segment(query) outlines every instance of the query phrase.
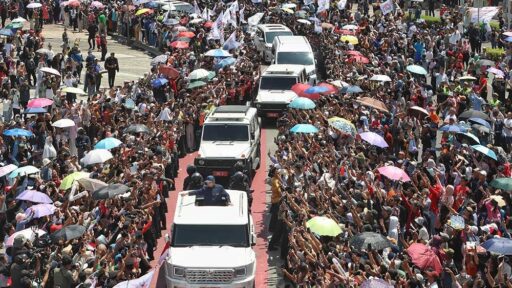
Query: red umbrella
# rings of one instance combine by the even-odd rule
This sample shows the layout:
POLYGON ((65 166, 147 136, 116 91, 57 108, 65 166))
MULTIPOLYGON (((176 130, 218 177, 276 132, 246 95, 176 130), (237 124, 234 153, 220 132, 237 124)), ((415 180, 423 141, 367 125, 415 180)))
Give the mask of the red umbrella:
POLYGON ((66 5, 72 7, 76 7, 80 6, 80 2, 77 0, 70 0, 72 1, 68 1, 66 5))
POLYGON ((348 59, 347 58, 347 62, 355 62, 359 63, 366 64, 370 63, 369 59, 363 56, 354 56, 352 57, 348 59))
POLYGON ((178 35, 178 37, 192 38, 195 37, 195 33, 188 31, 184 32, 180 32, 178 35))
POLYGON ((319 100, 321 96, 319 93, 314 93, 310 94, 304 93, 301 95, 299 95, 299 96, 307 98, 314 101, 319 100))
POLYGON ((345 53, 348 55, 355 56, 359 56, 364 57, 364 56, 361 52, 354 50, 350 50, 345 53))
POLYGON ((164 75, 170 78, 174 79, 179 77, 181 73, 171 66, 160 66, 159 69, 159 73, 164 75))
MULTIPOLYGON (((310 85, 301 83, 296 83, 298 84, 294 84, 291 88, 291 90, 295 92, 298 96, 310 98, 311 99, 310 97, 304 96, 309 94, 304 93, 305 90, 311 87, 310 85)), ((310 93, 309 95, 311 95, 310 93)))
POLYGON ((327 92, 323 92, 326 94, 330 94, 339 92, 338 91, 338 88, 331 84, 323 82, 323 83, 318 84, 318 86, 325 87, 329 89, 327 92))
POLYGON ((206 28, 211 28, 213 26, 213 22, 212 21, 208 21, 206 22, 202 25, 206 28))
POLYGON ((412 262, 422 270, 426 270, 429 268, 433 269, 436 273, 441 273, 443 268, 440 261, 438 257, 433 250, 429 247, 423 244, 419 243, 413 243, 407 250, 407 252, 411 258, 412 262))
POLYGON ((189 44, 188 42, 180 41, 175 41, 170 44, 171 47, 181 49, 185 49, 189 48, 189 44))

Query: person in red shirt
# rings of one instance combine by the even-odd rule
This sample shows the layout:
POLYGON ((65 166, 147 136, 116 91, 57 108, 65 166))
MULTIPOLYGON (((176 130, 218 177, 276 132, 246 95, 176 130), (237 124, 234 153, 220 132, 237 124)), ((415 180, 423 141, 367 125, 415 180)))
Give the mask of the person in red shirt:
POLYGON ((468 179, 464 177, 459 184, 455 187, 454 194, 455 202, 454 200, 453 210, 458 211, 459 209, 463 204, 469 192, 469 188, 467 187, 468 181, 468 179))

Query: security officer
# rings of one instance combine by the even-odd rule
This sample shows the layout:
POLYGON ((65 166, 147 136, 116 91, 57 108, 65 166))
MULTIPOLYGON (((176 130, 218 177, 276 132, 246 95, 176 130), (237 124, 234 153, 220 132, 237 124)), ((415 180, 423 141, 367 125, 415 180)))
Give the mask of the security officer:
POLYGON ((184 186, 186 190, 194 190, 201 189, 203 186, 203 178, 201 174, 197 172, 195 172, 190 176, 190 180, 188 181, 187 186, 184 186))
POLYGON ((205 185, 201 189, 182 194, 182 198, 186 195, 191 196, 195 195, 197 199, 202 197, 202 205, 209 206, 226 205, 230 203, 230 196, 225 190, 223 186, 218 184, 215 184, 215 180, 214 176, 209 175, 205 181, 205 185))
POLYGON ((109 57, 105 60, 105 68, 107 69, 108 75, 108 84, 111 89, 114 85, 115 80, 116 72, 119 72, 119 64, 114 52, 112 52, 109 57))

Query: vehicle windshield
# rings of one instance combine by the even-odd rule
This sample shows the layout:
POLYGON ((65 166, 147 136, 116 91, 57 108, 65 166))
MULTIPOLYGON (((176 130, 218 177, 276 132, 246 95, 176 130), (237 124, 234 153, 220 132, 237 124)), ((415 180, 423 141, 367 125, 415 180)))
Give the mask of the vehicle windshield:
POLYGON ((269 44, 273 43, 274 38, 278 36, 293 36, 293 33, 290 31, 280 31, 278 32, 266 32, 265 35, 265 42, 269 44))
POLYGON ((295 77, 262 77, 261 80, 260 85, 260 89, 263 90, 290 90, 293 85, 297 83, 297 78, 295 77))
POLYGON ((241 125, 213 124, 203 125, 203 133, 202 140, 205 141, 249 141, 249 125, 241 125))
POLYGON ((314 62, 313 53, 309 52, 279 52, 277 56, 276 63, 277 64, 286 64, 307 65, 314 65, 314 62))
POLYGON ((202 246, 222 246, 245 247, 249 247, 249 241, 247 225, 181 225, 173 225, 172 246, 175 247, 202 246))

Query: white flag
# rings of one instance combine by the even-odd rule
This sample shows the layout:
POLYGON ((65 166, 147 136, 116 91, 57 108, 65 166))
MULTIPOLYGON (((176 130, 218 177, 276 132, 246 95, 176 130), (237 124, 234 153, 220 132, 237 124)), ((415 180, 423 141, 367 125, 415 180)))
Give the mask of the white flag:
MULTIPOLYGON (((212 28, 209 33, 207 39, 213 39, 217 40, 221 39, 221 37, 220 28, 215 25, 212 25, 212 28)), ((221 28, 223 28, 222 25, 221 28)))
POLYGON ((347 0, 340 0, 337 4, 337 8, 340 10, 344 10, 346 6, 347 0))
POLYGON ((314 21, 314 32, 319 34, 322 33, 321 21, 318 18, 314 17, 316 18, 311 18, 309 19, 314 21))
POLYGON ((196 0, 194 0, 194 13, 198 15, 198 16, 202 15, 201 9, 200 9, 196 0))
POLYGON ((149 288, 155 271, 155 269, 154 269, 149 272, 143 276, 136 279, 134 279, 122 282, 114 286, 114 288, 149 288))
POLYGON ((229 8, 231 10, 237 12, 235 11, 239 11, 239 4, 237 0, 229 4, 230 5, 229 8))
POLYGON ((236 41, 236 31, 234 31, 229 37, 226 41, 223 46, 223 49, 226 50, 237 49, 241 44, 241 43, 236 41))
POLYGON ((264 14, 265 13, 259 12, 248 18, 248 23, 250 26, 254 26, 258 25, 262 18, 263 18, 264 14))
POLYGON ((207 8, 203 10, 201 17, 207 21, 211 20, 210 19, 209 8, 208 10, 207 8))
POLYGON ((224 45, 224 27, 222 27, 218 30, 220 30, 220 41, 221 45, 224 45))
POLYGON ((229 10, 229 9, 225 11, 224 12, 222 15, 222 22, 223 26, 225 26, 229 23, 231 22, 231 14, 229 10))
POLYGON ((329 10, 330 2, 330 0, 318 0, 318 6, 317 13, 321 13, 321 12, 329 10))
POLYGON ((222 28, 223 24, 223 15, 221 15, 223 14, 219 15, 213 24, 212 27, 214 26, 220 29, 221 26, 222 28))
POLYGON ((469 10, 471 17, 471 22, 474 23, 479 22, 484 23, 488 23, 499 11, 499 7, 487 6, 489 7, 475 8, 470 8, 469 10))
POLYGON ((244 18, 245 5, 239 12, 239 19, 241 24, 243 23, 247 23, 244 18))
POLYGON ((380 4, 380 8, 383 14, 384 15, 385 15, 393 11, 394 9, 394 5, 392 0, 388 0, 380 4))

